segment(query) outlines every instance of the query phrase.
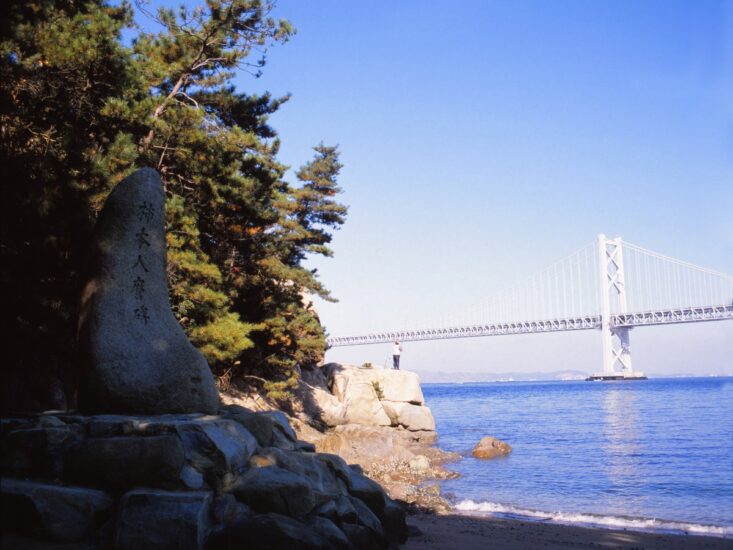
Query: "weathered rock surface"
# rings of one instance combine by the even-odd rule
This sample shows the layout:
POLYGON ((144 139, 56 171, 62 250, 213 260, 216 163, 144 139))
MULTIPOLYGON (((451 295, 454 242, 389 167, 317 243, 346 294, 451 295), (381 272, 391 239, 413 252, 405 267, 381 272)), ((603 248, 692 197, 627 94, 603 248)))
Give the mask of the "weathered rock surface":
POLYGON ((112 489, 121 489, 137 486, 172 488, 179 484, 179 475, 184 463, 184 447, 180 439, 173 434, 147 437, 124 437, 90 438, 69 450, 65 462, 65 474, 68 479, 83 484, 112 489))
POLYGON ((279 413, 257 413, 230 406, 219 415, 192 414, 145 416, 62 414, 21 419, 3 419, 0 434, 3 450, 8 442, 36 441, 37 453, 53 452, 55 468, 49 469, 46 461, 8 460, 3 465, 5 476, 0 487, 3 506, 3 547, 38 548, 215 548, 243 547, 250 548, 385 548, 389 541, 399 541, 405 529, 404 511, 356 466, 350 466, 337 455, 298 450, 309 445, 298 442, 286 416, 279 413), (260 439, 273 445, 263 447, 245 425, 257 431, 260 439), (49 448, 44 430, 50 430, 55 444, 49 448), (34 480, 16 480, 20 472, 34 480), (63 485, 47 478, 58 475, 63 485))
POLYGON ((57 484, 43 483, 7 478, 3 478, 0 483, 2 488, 1 500, 2 504, 3 529, 11 526, 17 532, 51 541, 62 542, 79 542, 88 536, 111 513, 113 501, 109 495, 101 491, 83 488, 62 486, 57 484))
POLYGON ((431 411, 428 407, 415 405, 410 403, 390 401, 385 400, 381 402, 385 411, 390 418, 393 425, 400 425, 412 431, 435 431, 435 421, 431 411))
POLYGON ((477 458, 484 459, 489 459, 506 455, 512 452, 511 446, 507 443, 493 437, 487 436, 482 438, 472 451, 472 455, 477 458))
POLYGON ((334 549, 341 550, 348 550, 354 548, 342 530, 340 530, 334 522, 321 516, 314 516, 309 518, 307 523, 311 528, 322 536, 334 549))
POLYGON ((312 527, 281 514, 269 513, 262 515, 256 516, 226 527, 210 537, 206 545, 206 550, 227 550, 239 548, 245 548, 251 550, 291 549, 296 550, 317 550, 335 548, 329 541, 312 527))
POLYGON ((48 426, 43 422, 39 422, 37 426, 25 426, 19 423, 16 430, 9 430, 3 442, 3 451, 2 458, 3 470, 17 476, 30 475, 40 472, 49 479, 54 479, 60 476, 63 468, 63 457, 67 449, 79 441, 80 432, 75 426, 57 425, 48 426))
MULTIPOLYGON (((417 374, 407 371, 377 369, 330 363, 319 369, 303 371, 303 382, 299 391, 301 399, 305 404, 306 413, 332 427, 348 424, 367 426, 402 426, 417 432, 434 432, 435 424, 430 409, 424 406, 424 399, 417 374)), ((434 436, 426 435, 424 440, 430 444, 434 440, 434 436)))
POLYGON ((275 466, 258 467, 252 468, 238 483, 232 490, 237 499, 247 504, 259 512, 272 512, 286 515, 301 519, 305 517, 317 504, 311 486, 303 476, 275 466))
POLYGON ((316 444, 318 451, 324 453, 330 453, 338 455, 348 462, 361 464, 365 461, 371 463, 388 462, 396 460, 409 461, 414 455, 403 445, 399 435, 390 429, 380 428, 355 424, 349 424, 336 427, 324 435, 316 444))
POLYGON ((377 380, 369 369, 348 368, 350 369, 332 368, 330 372, 332 393, 343 405, 345 422, 365 425, 388 426, 392 423, 380 403, 375 384, 377 380))
POLYGON ((297 447, 297 436, 289 424, 286 415, 280 411, 251 412, 235 405, 224 407, 230 418, 243 426, 255 437, 259 445, 265 447, 277 447, 282 449, 293 450, 297 447))
POLYGON ((316 507, 339 496, 347 493, 347 486, 348 480, 340 480, 339 472, 333 468, 332 463, 322 460, 320 456, 308 453, 290 452, 275 448, 267 448, 259 451, 259 458, 266 460, 262 464, 274 465, 302 476, 311 487, 316 507))
POLYGON ((110 194, 98 219, 90 252, 88 273, 81 299, 79 323, 79 344, 82 375, 79 396, 80 410, 93 413, 107 412, 145 414, 198 412, 215 413, 218 407, 218 396, 211 372, 204 358, 188 340, 170 309, 166 269, 166 251, 164 229, 164 193, 158 173, 151 169, 140 169, 124 180, 110 194))
POLYGON ((247 468, 248 462, 257 449, 257 442, 254 436, 234 420, 211 417, 204 417, 188 422, 175 424, 176 432, 184 444, 186 463, 195 471, 200 473, 208 485, 219 490, 229 488, 247 468))
POLYGON ((381 387, 382 395, 381 400, 410 403, 414 405, 424 405, 424 398, 420 384, 419 377, 416 373, 402 370, 392 370, 374 369, 374 376, 381 387))
POLYGON ((168 492, 145 489, 131 491, 123 496, 120 505, 115 536, 115 547, 121 550, 138 550, 142 548, 201 549, 209 533, 209 510, 211 503, 211 493, 192 493, 168 492))

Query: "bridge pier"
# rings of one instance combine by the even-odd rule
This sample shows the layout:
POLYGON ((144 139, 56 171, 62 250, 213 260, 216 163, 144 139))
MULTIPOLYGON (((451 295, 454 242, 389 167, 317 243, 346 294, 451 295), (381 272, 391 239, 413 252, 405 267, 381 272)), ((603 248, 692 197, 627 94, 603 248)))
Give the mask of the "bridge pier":
POLYGON ((612 308, 614 313, 623 314, 627 313, 625 278, 622 245, 621 238, 609 239, 601 233, 598 237, 599 265, 599 279, 601 329, 603 360, 603 371, 591 376, 589 380, 639 379, 644 377, 643 373, 633 373, 630 346, 629 327, 616 327, 611 324, 612 308))

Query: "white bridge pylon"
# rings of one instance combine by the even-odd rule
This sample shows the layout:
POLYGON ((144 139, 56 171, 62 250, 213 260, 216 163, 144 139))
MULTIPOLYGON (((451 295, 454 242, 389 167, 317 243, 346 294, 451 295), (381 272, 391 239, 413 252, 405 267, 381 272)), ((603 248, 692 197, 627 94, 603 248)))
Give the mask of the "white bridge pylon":
POLYGON ((622 314, 627 313, 627 307, 623 253, 621 238, 607 239, 604 234, 598 234, 600 290, 600 316, 603 352, 603 375, 609 375, 616 372, 616 364, 620 367, 621 373, 628 374, 632 372, 629 332, 632 327, 611 325, 611 301, 615 301, 617 311, 622 314))
POLYGON ((632 369, 630 341, 630 331, 633 327, 710 321, 733 320, 733 276, 669 257, 616 238, 610 239, 601 234, 592 242, 567 257, 457 316, 437 322, 430 328, 415 328, 372 332, 355 336, 328 337, 327 343, 331 347, 428 340, 597 329, 601 331, 603 356, 603 376, 639 377, 632 369))

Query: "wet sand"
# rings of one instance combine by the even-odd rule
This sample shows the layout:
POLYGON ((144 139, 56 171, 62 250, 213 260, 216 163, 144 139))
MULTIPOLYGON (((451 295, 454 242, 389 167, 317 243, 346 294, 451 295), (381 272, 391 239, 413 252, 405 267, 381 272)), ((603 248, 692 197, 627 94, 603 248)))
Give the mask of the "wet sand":
POLYGON ((622 530, 611 530, 561 525, 557 524, 476 516, 450 514, 444 515, 418 514, 407 517, 408 526, 419 529, 422 534, 412 533, 406 544, 401 547, 407 550, 443 549, 448 550, 500 549, 515 550, 541 550, 593 548, 607 549, 698 550, 733 549, 733 540, 707 536, 663 534, 622 530))

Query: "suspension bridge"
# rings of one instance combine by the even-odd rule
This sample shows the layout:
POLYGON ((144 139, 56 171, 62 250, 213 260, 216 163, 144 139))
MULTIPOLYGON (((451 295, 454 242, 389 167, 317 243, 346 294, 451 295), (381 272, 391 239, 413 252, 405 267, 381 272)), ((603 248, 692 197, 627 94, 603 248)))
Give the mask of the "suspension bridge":
POLYGON ((462 323, 430 328, 413 328, 378 332, 354 336, 329 337, 327 343, 331 347, 413 341, 586 330, 600 330, 604 369, 590 378, 603 380, 644 378, 643 373, 633 371, 629 333, 634 327, 729 320, 733 320, 733 276, 661 254, 617 238, 610 239, 601 233, 597 239, 532 276, 464 312, 462 323))

